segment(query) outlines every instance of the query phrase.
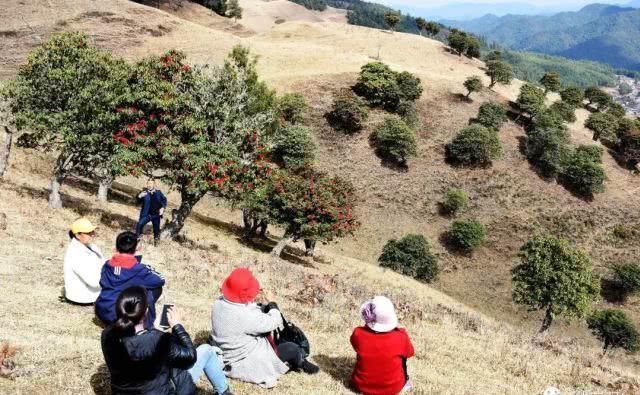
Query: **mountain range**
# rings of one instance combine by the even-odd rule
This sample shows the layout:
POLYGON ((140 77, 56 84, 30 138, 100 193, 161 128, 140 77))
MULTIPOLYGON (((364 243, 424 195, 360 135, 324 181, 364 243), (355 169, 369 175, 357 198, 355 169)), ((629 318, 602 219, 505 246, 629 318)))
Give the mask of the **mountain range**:
MULTIPOLYGON (((562 56, 573 59, 583 59, 603 62, 618 68, 640 70, 640 9, 629 6, 624 7, 601 4, 591 4, 576 12, 563 12, 548 16, 540 15, 507 15, 499 17, 491 14, 467 21, 441 20, 444 24, 474 33, 485 38, 489 43, 493 42, 510 49, 531 51, 562 56)), ((640 0, 635 0, 631 5, 640 7, 640 0)))

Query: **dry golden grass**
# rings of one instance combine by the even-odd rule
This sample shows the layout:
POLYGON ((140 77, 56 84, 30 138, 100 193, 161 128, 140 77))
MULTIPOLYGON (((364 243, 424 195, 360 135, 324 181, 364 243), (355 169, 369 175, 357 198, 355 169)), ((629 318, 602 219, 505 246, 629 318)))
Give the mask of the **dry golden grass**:
MULTIPOLYGON (((376 294, 389 295, 396 304, 402 324, 408 328, 417 351, 409 366, 416 393, 471 394, 483 393, 530 394, 540 393, 550 384, 566 390, 573 389, 630 393, 639 389, 637 376, 615 365, 615 354, 601 359, 598 347, 584 346, 572 340, 550 337, 543 341, 533 341, 531 332, 523 332, 485 317, 432 288, 365 262, 326 252, 319 261, 307 261, 291 253, 286 260, 276 259, 238 242, 235 234, 225 227, 211 225, 204 215, 188 221, 184 243, 168 242, 157 247, 143 245, 145 258, 167 277, 164 299, 179 305, 186 328, 200 342, 210 329, 209 305, 218 293, 218 284, 233 267, 244 265, 251 267, 260 280, 269 298, 276 299, 288 316, 303 327, 311 340, 313 358, 323 369, 317 377, 291 374, 282 377, 277 394, 325 394, 350 393, 346 387, 354 359, 348 340, 352 328, 360 323, 357 312, 362 301, 376 294)), ((108 255, 117 232, 132 225, 137 211, 120 192, 110 203, 99 205, 94 202, 92 189, 79 182, 65 188, 65 208, 57 211, 47 210, 45 197, 46 177, 40 170, 51 164, 44 155, 18 150, 13 155, 7 179, 0 186, 0 212, 7 215, 7 229, 1 233, 0 257, 0 310, 2 314, 0 341, 9 341, 21 349, 14 359, 18 367, 12 379, 0 379, 0 393, 23 394, 54 393, 58 394, 105 393, 108 383, 99 344, 100 327, 95 324, 92 309, 73 306, 58 301, 62 285, 62 259, 67 240, 67 225, 80 215, 86 215, 99 224, 98 243, 108 255)), ((241 394, 271 393, 246 384, 232 382, 234 392, 241 394)), ((204 380, 199 385, 206 394, 212 391, 204 380)))
MULTIPOLYGON (((4 0, 0 9, 1 31, 0 78, 12 77, 30 49, 56 31, 81 29, 93 36, 97 45, 132 60, 171 48, 184 49, 193 63, 220 64, 233 45, 243 43, 260 56, 259 73, 280 92, 300 91, 312 104, 306 123, 312 126, 319 146, 318 167, 351 178, 363 199, 358 212, 363 223, 356 236, 318 249, 331 264, 315 264, 315 269, 274 260, 239 243, 225 229, 239 222, 239 215, 206 198, 197 208, 199 215, 186 228, 187 245, 168 244, 144 253, 170 278, 166 296, 184 307, 187 327, 193 334, 208 329, 208 305, 221 278, 236 264, 252 264, 261 272, 266 286, 281 298, 299 292, 304 276, 338 275, 337 290, 312 309, 299 302, 284 304, 309 332, 319 353, 328 356, 323 367, 331 373, 314 378, 287 375, 280 389, 292 394, 300 384, 311 393, 341 393, 350 362, 349 331, 357 322, 355 306, 380 288, 386 290, 425 315, 405 321, 421 351, 412 364, 419 391, 427 393, 538 393, 546 384, 614 390, 619 377, 638 374, 637 358, 617 353, 614 358, 632 372, 624 375, 605 367, 614 363, 614 359, 597 359, 598 346, 582 324, 558 321, 551 331, 560 337, 541 347, 529 342, 541 317, 514 306, 510 299, 510 270, 520 245, 535 233, 552 233, 566 237, 591 254, 598 273, 605 275, 610 264, 636 260, 640 253, 640 236, 621 241, 613 236, 613 227, 640 228, 638 180, 616 164, 612 156, 605 153, 606 191, 589 203, 570 194, 563 187, 538 177, 519 150, 523 129, 510 122, 499 132, 505 155, 489 169, 469 170, 452 168, 444 163, 444 145, 475 115, 481 102, 515 100, 521 81, 473 96, 473 102, 460 101, 465 77, 483 74, 481 62, 449 54, 441 43, 413 35, 384 32, 345 24, 339 11, 313 12, 286 1, 241 0, 246 16, 237 25, 198 6, 175 0, 164 1, 161 11, 124 0, 4 0), (419 157, 411 161, 407 172, 383 166, 369 145, 368 136, 383 115, 375 110, 365 131, 349 138, 333 132, 322 117, 332 102, 332 93, 352 84, 361 65, 378 57, 398 70, 407 70, 421 76, 425 90, 418 106, 423 122, 418 129, 419 157), (444 272, 433 286, 473 308, 506 323, 501 325, 483 316, 480 331, 466 330, 460 316, 477 314, 434 290, 362 262, 375 262, 385 241, 411 232, 425 234, 439 257, 444 272), (472 257, 450 254, 438 240, 451 220, 438 215, 437 202, 450 186, 462 187, 472 196, 471 208, 462 216, 480 219, 489 229, 488 242, 472 257)), ((98 328, 91 322, 91 312, 56 303, 61 284, 61 259, 65 241, 65 226, 80 213, 87 213, 103 224, 102 240, 108 252, 116 231, 133 225, 136 209, 117 200, 99 208, 83 190, 65 187, 71 209, 49 212, 43 198, 49 160, 31 152, 17 151, 7 179, 0 188, 0 210, 9 216, 9 228, 0 235, 1 317, 0 340, 13 340, 25 348, 17 355, 22 371, 14 382, 0 381, 0 392, 90 392, 89 379, 99 370, 101 359, 97 341, 98 328), (10 295, 28 301, 27 310, 13 304, 10 295)), ((588 113, 581 110, 570 132, 575 143, 590 143, 590 133, 581 126, 588 113)), ((623 307, 637 323, 640 318, 640 306, 635 298, 623 307)), ((235 385, 246 393, 256 392, 254 387, 235 385)), ((122 182, 137 186, 141 181, 125 178, 122 182)), ((598 307, 619 307, 602 301, 598 307)))

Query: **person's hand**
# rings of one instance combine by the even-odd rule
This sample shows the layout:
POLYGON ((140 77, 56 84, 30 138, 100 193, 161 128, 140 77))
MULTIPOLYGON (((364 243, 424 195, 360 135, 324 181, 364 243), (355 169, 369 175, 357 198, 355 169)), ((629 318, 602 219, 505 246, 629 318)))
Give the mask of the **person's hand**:
POLYGON ((143 191, 137 196, 140 198, 142 198, 146 196, 147 195, 147 191, 145 191, 147 190, 143 191))
POLYGON ((160 208, 159 212, 159 216, 162 217, 164 213, 165 208, 160 208))
POLYGON ((175 306, 171 306, 167 308, 167 319, 170 327, 173 328, 175 325, 180 324, 181 319, 179 315, 175 306))

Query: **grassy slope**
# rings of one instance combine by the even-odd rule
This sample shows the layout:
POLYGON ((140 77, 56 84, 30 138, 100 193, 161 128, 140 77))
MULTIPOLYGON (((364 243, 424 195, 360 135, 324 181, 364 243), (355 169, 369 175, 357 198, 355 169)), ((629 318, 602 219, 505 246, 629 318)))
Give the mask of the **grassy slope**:
MULTIPOLYGON (((281 8, 268 12, 290 21, 256 33, 249 24, 232 28, 212 15, 197 14, 192 23, 166 13, 125 1, 49 0, 50 8, 13 1, 0 11, 3 20, 8 20, 4 35, 10 49, 0 56, 0 76, 11 76, 29 48, 55 29, 82 29, 94 35, 97 43, 131 59, 173 47, 185 50, 194 62, 218 64, 232 45, 242 42, 261 56, 260 73, 280 91, 297 90, 307 95, 312 107, 308 122, 313 125, 320 148, 319 166, 352 178, 363 198, 360 213, 364 225, 356 237, 320 250, 355 277, 360 271, 365 278, 351 281, 359 287, 372 287, 368 275, 376 272, 368 266, 345 264, 355 258, 373 262, 385 240, 411 232, 422 232, 431 240, 445 271, 435 286, 477 308, 532 332, 540 317, 516 308, 510 303, 509 269, 522 242, 536 232, 562 233, 594 256, 596 268, 604 273, 610 263, 634 259, 640 250, 640 240, 632 239, 622 243, 611 236, 614 225, 637 226, 640 222, 636 181, 606 154, 607 192, 589 203, 574 197, 561 187, 538 178, 517 149, 523 130, 510 123, 500 132, 506 155, 490 169, 469 171, 449 167, 443 163, 443 146, 476 112, 481 102, 488 100, 514 100, 519 83, 475 96, 473 104, 459 101, 463 80, 471 74, 482 75, 481 63, 448 54, 439 42, 405 34, 392 34, 338 23, 309 21, 308 9, 283 1, 273 2, 281 8), (321 116, 331 104, 331 92, 352 84, 360 66, 378 54, 395 68, 417 73, 425 84, 425 93, 418 105, 425 124, 418 130, 421 154, 405 173, 382 166, 368 145, 367 138, 380 114, 374 114, 367 130, 352 139, 337 135, 329 129, 321 116), (472 258, 449 254, 438 240, 450 221, 437 215, 437 201, 450 185, 462 186, 472 195, 472 208, 463 216, 480 218, 489 227, 489 241, 472 258)), ((579 336, 580 341, 562 355, 540 364, 514 366, 516 359, 501 361, 497 356, 483 356, 481 349, 508 350, 512 331, 462 334, 460 338, 444 336, 458 325, 454 321, 437 333, 429 324, 424 326, 425 355, 415 370, 435 392, 470 392, 477 383, 502 382, 505 388, 537 390, 545 383, 590 384, 590 378, 572 373, 565 356, 583 360, 582 354, 593 355, 593 342, 583 327, 559 322, 555 331, 579 336), (545 366, 556 362, 563 364, 558 374, 545 366), (445 347, 436 349, 437 363, 430 359, 433 347, 445 347), (445 339, 445 345, 438 344, 436 333, 445 339), (468 349, 477 354, 467 360, 468 349)), ((12 215, 10 224, 32 221, 28 231, 9 225, 10 243, 3 243, 3 273, 17 289, 3 287, 5 293, 28 295, 37 278, 26 275, 49 265, 47 287, 36 290, 46 298, 33 302, 37 312, 57 297, 61 281, 59 271, 64 242, 63 228, 85 205, 55 213, 45 212, 40 189, 45 186, 40 162, 29 163, 19 157, 20 169, 11 169, 9 186, 3 186, 2 211, 12 215), (56 228, 41 236, 34 212, 43 212, 46 223, 56 228), (24 191, 23 183, 36 185, 36 198, 24 191), (38 252, 37 259, 25 258, 29 252, 38 252), (8 269, 21 269, 19 277, 8 269)), ((176 296, 193 314, 187 322, 192 333, 206 329, 208 300, 214 295, 215 284, 233 263, 250 262, 254 253, 216 231, 195 222, 189 224, 187 235, 199 245, 222 244, 220 254, 199 247, 192 251, 169 246, 148 252, 170 276, 176 296), (197 257, 193 265, 180 262, 182 255, 197 257), (208 279, 197 284, 195 277, 208 279)), ((51 338, 38 333, 74 333, 59 329, 59 323, 48 320, 42 328, 36 326, 35 312, 23 317, 4 301, 3 309, 12 320, 0 335, 28 344, 25 365, 34 369, 51 360, 51 351, 75 341, 91 352, 85 372, 72 371, 78 386, 95 372, 100 361, 95 341, 97 330, 88 320, 89 315, 56 303, 47 316, 52 318, 69 313, 69 328, 77 333, 47 345, 51 338), (42 346, 48 352, 32 354, 42 346)), ((333 327, 324 325, 313 309, 309 320, 314 341, 328 345, 332 355, 350 355, 345 341, 351 324, 340 328, 342 336, 334 341, 321 333, 333 327)), ((49 369, 52 379, 27 371, 27 378, 14 384, 21 388, 29 382, 43 386, 58 382, 66 370, 82 360, 73 349, 59 367, 49 369)), ((216 221, 237 222, 239 216, 205 201, 197 209, 216 221)), ((111 203, 105 215, 129 227, 135 215, 132 207, 111 203)), ((431 289, 385 274, 403 287, 407 301, 413 293, 437 294, 431 289)), ((351 310, 372 290, 353 297, 345 284, 334 296, 352 302, 351 310)), ((246 12, 261 14, 262 0, 242 0, 246 12)), ((575 124, 571 131, 576 142, 589 142, 589 133, 575 124)), ((265 276, 275 276, 267 257, 257 257, 265 276)), ((520 339, 512 349, 525 352, 532 346, 520 339)), ((634 300, 626 308, 637 321, 639 310, 634 300)), ((301 305, 292 305, 298 319, 308 319, 301 305)), ((608 382, 612 377, 592 371, 599 381, 608 382)), ((335 266, 320 266, 322 272, 337 273, 335 266)), ((104 242, 112 241, 115 227, 105 234, 104 242)), ((318 313, 332 311, 331 304, 319 307, 318 313)), ((329 385, 327 377, 310 384, 329 385)), ((416 320, 411 328, 415 331, 423 324, 416 320)), ((432 309, 425 303, 412 310, 432 309)), ((85 197, 80 192, 70 188, 69 193, 85 197)), ((599 366, 588 357, 585 363, 599 366)))

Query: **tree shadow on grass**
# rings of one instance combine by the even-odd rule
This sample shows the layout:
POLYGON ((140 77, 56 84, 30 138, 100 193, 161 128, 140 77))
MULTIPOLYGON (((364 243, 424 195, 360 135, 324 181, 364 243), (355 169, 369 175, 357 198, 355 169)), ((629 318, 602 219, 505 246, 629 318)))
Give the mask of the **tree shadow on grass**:
POLYGON ((462 249, 452 242, 451 238, 448 231, 444 231, 439 237, 439 241, 442 246, 451 254, 457 256, 470 258, 473 257, 473 252, 462 249))
POLYGON ((601 289, 600 294, 604 300, 609 303, 623 305, 627 298, 627 294, 618 282, 607 278, 601 278, 601 289))
POLYGON ((356 361, 354 357, 334 357, 320 354, 314 356, 313 359, 319 366, 322 371, 330 375, 335 380, 341 383, 346 389, 353 390, 351 386, 351 374, 356 361))
POLYGON ((102 363, 98 368, 96 372, 91 376, 90 380, 90 384, 93 390, 96 395, 111 395, 110 380, 110 374, 106 364, 102 363))

